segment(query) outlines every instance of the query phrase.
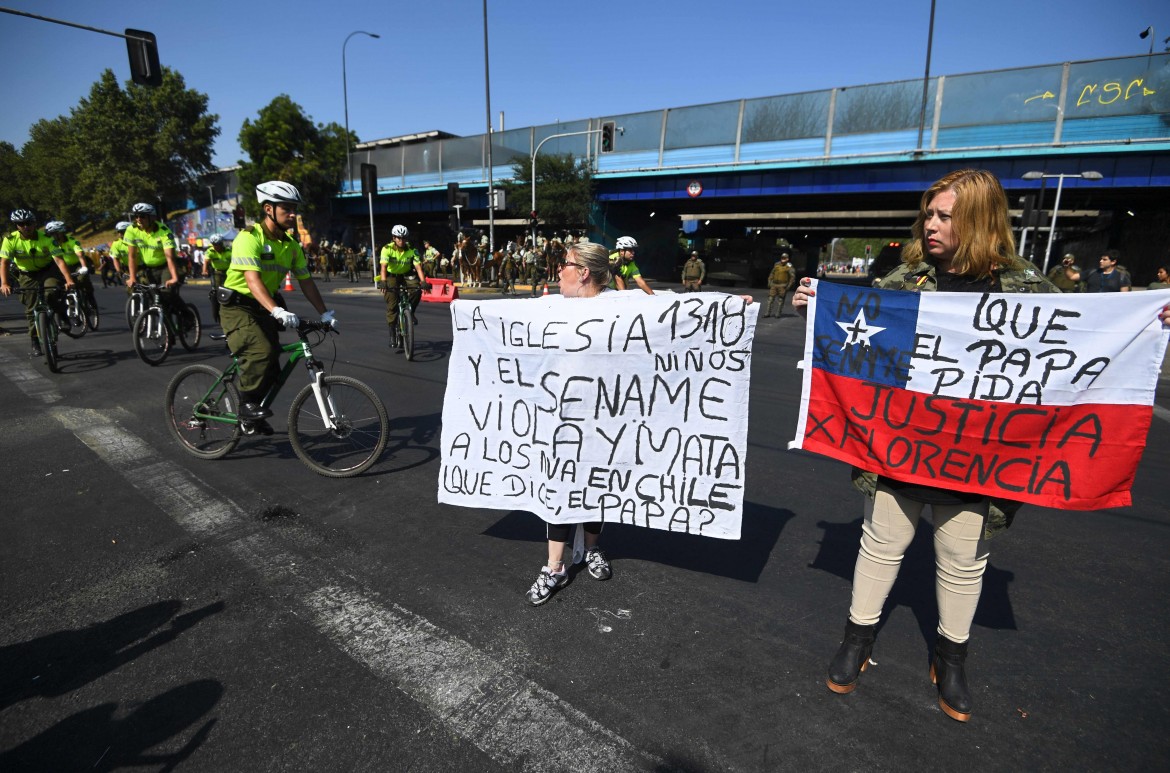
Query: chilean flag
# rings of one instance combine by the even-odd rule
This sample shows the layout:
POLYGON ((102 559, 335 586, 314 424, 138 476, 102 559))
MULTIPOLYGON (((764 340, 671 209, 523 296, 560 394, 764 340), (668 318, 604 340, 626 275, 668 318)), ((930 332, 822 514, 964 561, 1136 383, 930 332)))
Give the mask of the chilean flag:
POLYGON ((1130 489, 1152 420, 1154 395, 1168 336, 1157 315, 1170 300, 1170 290, 1101 294, 1040 294, 920 293, 849 286, 814 280, 803 355, 803 388, 796 437, 788 447, 806 449, 897 480, 1063 509, 1087 510, 1131 504, 1130 489))

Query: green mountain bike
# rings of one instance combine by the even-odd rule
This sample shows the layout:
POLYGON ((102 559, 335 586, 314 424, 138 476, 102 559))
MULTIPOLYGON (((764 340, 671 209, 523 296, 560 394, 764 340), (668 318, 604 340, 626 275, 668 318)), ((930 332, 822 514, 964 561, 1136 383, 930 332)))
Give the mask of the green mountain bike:
MULTIPOLYGON (((353 378, 326 374, 324 363, 314 357, 309 334, 315 334, 318 345, 328 333, 337 333, 331 326, 303 320, 297 329, 298 341, 281 347, 287 358, 275 383, 260 404, 270 408, 299 361, 305 364, 310 382, 295 395, 288 416, 288 436, 295 454, 314 472, 329 477, 342 478, 361 474, 377 461, 388 440, 389 420, 383 404, 371 387, 353 378)), ((201 459, 219 459, 232 451, 244 434, 256 434, 257 426, 236 416, 241 400, 237 383, 239 360, 233 353, 231 365, 223 372, 204 364, 189 365, 178 372, 167 387, 165 413, 167 426, 185 451, 201 459)))

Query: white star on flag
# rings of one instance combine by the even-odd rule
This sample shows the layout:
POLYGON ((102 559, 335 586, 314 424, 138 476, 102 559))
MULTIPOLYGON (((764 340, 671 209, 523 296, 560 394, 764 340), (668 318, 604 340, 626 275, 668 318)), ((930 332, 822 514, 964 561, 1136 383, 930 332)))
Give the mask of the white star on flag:
POLYGON ((849 346, 860 344, 868 348, 871 344, 870 337, 886 329, 887 328, 868 325, 864 315, 864 310, 859 308, 857 316, 852 323, 839 322, 835 323, 846 333, 846 337, 842 344, 842 350, 849 346))

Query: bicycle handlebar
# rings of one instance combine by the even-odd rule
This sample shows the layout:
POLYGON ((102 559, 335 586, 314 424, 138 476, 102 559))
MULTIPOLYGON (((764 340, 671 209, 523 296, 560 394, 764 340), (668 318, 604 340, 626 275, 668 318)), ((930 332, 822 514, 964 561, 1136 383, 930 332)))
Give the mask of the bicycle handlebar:
POLYGON ((323 332, 336 334, 340 334, 340 331, 330 324, 301 319, 297 329, 298 334, 303 334, 311 332, 323 332))

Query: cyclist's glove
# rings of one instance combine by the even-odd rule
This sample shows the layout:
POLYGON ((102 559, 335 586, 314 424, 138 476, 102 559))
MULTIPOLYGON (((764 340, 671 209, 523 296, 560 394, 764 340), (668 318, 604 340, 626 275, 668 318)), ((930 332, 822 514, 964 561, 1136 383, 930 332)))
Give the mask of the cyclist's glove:
POLYGON ((321 315, 320 320, 321 324, 327 325, 332 329, 336 331, 338 328, 337 322, 335 318, 335 312, 332 310, 328 310, 321 315))
POLYGON ((78 277, 87 275, 89 273, 89 269, 85 266, 81 266, 77 271, 78 277))
POLYGON ((299 319, 297 315, 278 306, 273 308, 271 314, 276 320, 286 328, 291 329, 296 329, 299 325, 299 319))

